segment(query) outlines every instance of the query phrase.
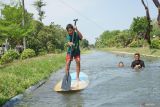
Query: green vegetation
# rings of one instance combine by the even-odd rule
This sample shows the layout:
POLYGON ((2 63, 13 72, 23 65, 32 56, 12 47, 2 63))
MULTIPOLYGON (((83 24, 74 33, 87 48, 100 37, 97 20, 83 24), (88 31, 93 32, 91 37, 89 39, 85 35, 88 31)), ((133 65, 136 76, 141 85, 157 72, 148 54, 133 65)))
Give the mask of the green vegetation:
POLYGON ((154 39, 156 40, 152 40, 151 48, 152 47, 153 48, 160 49, 160 40, 156 39, 158 40, 154 39))
POLYGON ((89 47, 89 43, 88 41, 89 40, 83 39, 80 44, 81 48, 88 48, 89 47))
POLYGON ((21 57, 21 59, 25 59, 30 58, 35 56, 35 51, 31 49, 26 49, 22 52, 21 57))
MULTIPOLYGON (((0 47, 4 42, 5 44, 5 40, 7 40, 13 50, 17 45, 23 45, 24 47, 24 42, 26 42, 26 47, 32 49, 36 52, 36 54, 37 56, 40 52, 45 51, 48 53, 54 52, 57 49, 64 51, 64 47, 66 31, 60 25, 56 25, 56 24, 52 22, 51 24, 47 26, 45 25, 41 22, 44 17, 44 11, 38 11, 40 16, 39 21, 33 19, 33 14, 26 11, 25 9, 25 17, 24 15, 25 22, 23 22, 23 7, 21 3, 19 2, 15 2, 15 5, 11 5, 7 4, 2 5, 2 7, 0 19, 0 39, 1 37, 0 43, 0 47), (23 40, 24 38, 25 36, 25 40, 23 40)), ((38 6, 45 6, 44 3, 38 4, 37 3, 39 2, 35 3, 36 8, 39 10, 41 10, 40 7, 37 7, 38 6)))
POLYGON ((12 62, 14 60, 19 58, 19 53, 14 51, 15 50, 10 50, 6 52, 2 57, 0 61, 0 64, 4 64, 12 62))
POLYGON ((136 17, 138 18, 133 18, 133 23, 131 24, 131 28, 130 29, 135 33, 138 35, 140 33, 146 32, 148 24, 147 18, 145 17, 136 17))
POLYGON ((20 93, 21 93, 30 86, 35 84, 39 81, 43 79, 48 77, 52 72, 57 70, 64 65, 65 54, 48 54, 48 55, 37 57, 29 59, 18 61, 13 62, 15 63, 11 63, 6 65, 0 66, 0 105, 1 105, 11 98, 20 93))
POLYGON ((112 52, 120 53, 124 53, 133 54, 138 52, 139 53, 142 55, 148 56, 159 57, 160 57, 160 50, 158 49, 152 49, 145 47, 147 48, 119 48, 114 47, 110 48, 104 48, 100 49, 100 50, 112 52))
POLYGON ((151 34, 149 38, 151 39, 151 44, 148 44, 148 35, 146 35, 148 22, 147 21, 146 17, 136 17, 138 18, 134 18, 132 23, 129 29, 120 31, 121 30, 107 31, 103 32, 100 36, 99 39, 98 37, 95 44, 96 48, 104 48, 115 47, 119 48, 132 47, 136 48, 137 47, 148 47, 156 49, 159 49, 160 33, 160 29, 156 21, 154 19, 152 22, 152 29, 151 34))
MULTIPOLYGON (((42 19, 44 19, 44 15, 45 13, 42 9, 46 4, 41 0, 34 2, 34 5, 38 12, 39 16, 39 21, 33 19, 33 14, 26 11, 25 9, 23 12, 23 6, 21 2, 19 1, 14 1, 13 5, 9 4, 6 4, 0 5, 2 9, 1 11, 0 22, 0 48, 5 43, 9 44, 11 49, 16 49, 16 47, 20 46, 23 48, 22 50, 21 48, 22 52, 24 48, 33 50, 32 51, 31 53, 30 50, 25 50, 23 53, 19 52, 19 53, 21 57, 20 59, 24 59, 32 57, 36 55, 44 55, 48 53, 61 53, 65 51, 66 49, 65 45, 66 41, 66 37, 67 33, 66 30, 61 27, 61 26, 51 22, 51 24, 47 26, 42 23, 42 19)), ((0 55, 0 60, 1 64, 3 64, 11 62, 15 59, 14 58, 3 56, 2 55, 2 60, 0 55)), ((80 46, 83 48, 88 48, 89 44, 89 42, 85 39, 81 42, 80 46)))

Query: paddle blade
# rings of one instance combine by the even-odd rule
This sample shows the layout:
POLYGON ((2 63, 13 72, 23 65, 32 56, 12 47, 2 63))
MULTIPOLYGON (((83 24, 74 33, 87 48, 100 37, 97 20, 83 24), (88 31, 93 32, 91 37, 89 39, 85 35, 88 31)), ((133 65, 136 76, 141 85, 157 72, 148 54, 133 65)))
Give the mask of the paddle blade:
POLYGON ((68 74, 65 74, 62 82, 61 88, 66 91, 69 91, 71 87, 71 78, 70 74, 66 75, 68 74))

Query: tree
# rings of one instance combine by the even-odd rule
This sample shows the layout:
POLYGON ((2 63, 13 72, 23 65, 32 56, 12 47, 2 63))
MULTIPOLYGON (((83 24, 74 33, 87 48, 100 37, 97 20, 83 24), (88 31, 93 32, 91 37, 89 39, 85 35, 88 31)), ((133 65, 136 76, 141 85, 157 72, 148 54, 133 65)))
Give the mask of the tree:
POLYGON ((89 41, 87 39, 83 39, 81 42, 80 46, 83 48, 88 48, 89 44, 89 41))
POLYGON ((54 34, 55 41, 53 41, 54 46, 55 44, 56 49, 59 49, 64 50, 64 46, 65 48, 64 44, 66 43, 66 36, 67 34, 66 30, 65 30, 59 25, 57 25, 52 22, 50 25, 50 28, 53 30, 54 34))
POLYGON ((11 42, 10 42, 12 46, 15 46, 16 44, 21 42, 23 37, 28 36, 29 30, 30 32, 29 26, 30 28, 30 23, 32 19, 32 16, 34 16, 26 11, 25 17, 26 19, 26 23, 24 27, 22 27, 22 17, 23 19, 22 13, 23 11, 22 6, 15 6, 5 5, 3 9, 1 10, 2 16, 0 20, 0 30, 3 37, 10 38, 8 39, 13 41, 11 42))
POLYGON ((154 19, 152 23, 153 27, 151 34, 153 38, 160 38, 160 29, 158 25, 158 22, 155 20, 154 19))
POLYGON ((136 17, 138 18, 134 18, 130 28, 132 33, 135 33, 137 35, 136 38, 137 39, 143 39, 147 40, 150 45, 150 36, 150 35, 145 34, 148 33, 148 23, 149 23, 146 17, 136 17), (149 37, 147 37, 148 35, 149 37))
POLYGON ((154 3, 158 10, 158 15, 157 19, 159 26, 160 24, 160 4, 158 0, 153 0, 154 3))
POLYGON ((38 0, 36 1, 35 1, 33 5, 35 6, 38 12, 39 17, 39 21, 43 22, 42 21, 43 18, 44 20, 44 14, 46 13, 42 10, 42 6, 43 7, 47 5, 42 1, 44 0, 38 0))
POLYGON ((66 41, 65 40, 66 30, 65 30, 59 25, 52 23, 48 26, 46 26, 41 22, 33 19, 33 14, 26 12, 28 11, 24 9, 23 8, 22 4, 18 2, 19 3, 18 5, 13 3, 11 4, 13 5, 8 5, 4 4, 2 10, 1 9, 2 17, 0 17, 0 44, 5 41, 6 37, 9 40, 10 44, 14 49, 17 44, 22 44, 24 36, 26 38, 27 48, 30 48, 35 50, 36 54, 39 54, 39 52, 51 52, 60 51, 58 52, 65 50, 64 45, 66 41))
POLYGON ((32 20, 30 28, 31 30, 29 34, 29 35, 31 35, 26 38, 27 39, 27 43, 28 47, 29 48, 33 49, 36 53, 37 55, 38 53, 41 49, 42 48, 41 43, 41 42, 38 38, 38 34, 44 26, 43 23, 40 22, 35 20, 32 20))
POLYGON ((150 45, 151 45, 150 34, 151 30, 152 32, 152 27, 150 23, 151 21, 150 14, 149 13, 149 9, 144 2, 144 0, 141 0, 142 3, 146 11, 146 16, 148 23, 145 34, 144 33, 145 38, 149 44, 150 45))
POLYGON ((58 25, 56 25, 52 23, 52 24, 48 26, 44 26, 41 22, 37 21, 32 21, 32 32, 29 34, 32 35, 27 38, 28 42, 26 43, 28 43, 28 47, 34 49, 36 53, 37 54, 42 51, 45 51, 49 53, 50 52, 55 52, 56 49, 63 50, 64 50, 65 38, 66 33, 65 30, 58 25))
POLYGON ((117 36, 115 38, 116 44, 117 42, 116 46, 119 47, 126 47, 131 43, 133 39, 132 35, 131 35, 129 30, 124 30, 117 34, 117 36))
POLYGON ((44 50, 46 50, 48 52, 53 49, 54 50, 55 49, 55 45, 51 44, 54 43, 51 41, 54 41, 55 37, 53 37, 54 33, 52 30, 53 29, 51 29, 47 26, 43 27, 42 29, 38 34, 38 40, 40 40, 42 48, 44 48, 44 50))
POLYGON ((107 31, 103 32, 100 36, 96 41, 96 47, 101 47, 99 48, 108 47, 113 47, 117 45, 115 44, 117 44, 115 40, 116 36, 121 32, 118 30, 114 30, 112 31, 107 31))

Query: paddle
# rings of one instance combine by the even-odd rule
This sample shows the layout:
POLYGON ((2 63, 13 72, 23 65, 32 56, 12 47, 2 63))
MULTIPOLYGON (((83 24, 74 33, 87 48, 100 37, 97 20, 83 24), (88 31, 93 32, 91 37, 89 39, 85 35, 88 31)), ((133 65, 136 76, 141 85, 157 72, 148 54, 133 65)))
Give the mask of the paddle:
MULTIPOLYGON (((71 77, 69 71, 67 75, 67 73, 64 75, 62 83, 61 88, 66 91, 69 91, 71 86, 71 77)), ((69 65, 68 64, 68 66, 69 66, 69 65)))
MULTIPOLYGON (((62 83, 61 88, 66 91, 69 91, 71 87, 71 77, 69 71, 67 71, 69 72, 64 75, 62 83)), ((73 57, 73 48, 71 45, 71 49, 70 56, 73 57)), ((77 19, 72 20, 74 21, 74 25, 76 28, 76 22, 79 20, 77 19)), ((74 36, 75 32, 74 31, 72 38, 72 44, 74 41, 74 36)), ((71 60, 70 61, 67 66, 69 67, 67 68, 70 68, 71 60)))

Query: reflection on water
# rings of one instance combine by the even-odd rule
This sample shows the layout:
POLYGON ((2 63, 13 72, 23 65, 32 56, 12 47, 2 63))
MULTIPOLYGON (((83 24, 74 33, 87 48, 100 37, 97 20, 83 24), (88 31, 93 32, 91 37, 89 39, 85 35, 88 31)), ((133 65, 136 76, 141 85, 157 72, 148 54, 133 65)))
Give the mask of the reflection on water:
POLYGON ((77 93, 76 96, 74 93, 66 94, 68 93, 64 94, 63 93, 64 97, 62 99, 63 103, 62 101, 63 104, 60 106, 69 107, 74 107, 72 106, 77 107, 83 107, 84 103, 83 105, 83 97, 79 94, 81 93, 77 93))
MULTIPOLYGON (((103 52, 92 52, 94 53, 83 55, 82 58, 81 70, 89 75, 90 85, 84 90, 79 92, 69 93, 57 93, 53 91, 53 87, 59 79, 63 77, 64 73, 64 69, 63 69, 51 76, 47 83, 29 95, 26 95, 22 101, 14 107, 160 107, 160 59, 156 58, 148 57, 141 57, 145 61, 146 68, 138 72, 136 72, 129 67, 133 59, 132 55, 119 54, 115 54, 103 52), (119 61, 123 61, 126 66, 123 68, 118 68, 117 65, 119 61)), ((75 63, 72 63, 71 72, 75 72, 75 63)))

